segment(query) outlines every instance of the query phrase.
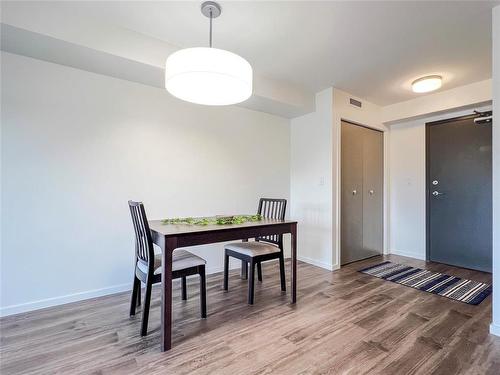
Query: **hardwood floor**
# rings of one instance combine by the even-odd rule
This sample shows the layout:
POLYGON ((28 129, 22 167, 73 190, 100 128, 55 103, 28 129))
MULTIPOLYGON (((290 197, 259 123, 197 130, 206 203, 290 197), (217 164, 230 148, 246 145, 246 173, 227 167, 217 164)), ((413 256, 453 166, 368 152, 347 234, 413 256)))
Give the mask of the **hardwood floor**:
MULTIPOLYGON (((188 301, 181 301, 180 284, 175 283, 173 349, 165 353, 160 352, 160 292, 154 287, 148 337, 140 337, 140 313, 133 318, 128 317, 129 292, 8 317, 1 319, 1 374, 112 374, 270 374, 475 374, 500 374, 500 338, 487 334, 491 318, 491 296, 476 307, 381 280, 356 271, 361 268, 382 261, 381 256, 347 266, 338 271, 331 272, 303 263, 298 264, 298 303, 290 306, 288 297, 281 294, 277 261, 263 265, 264 283, 256 283, 254 306, 246 305, 246 281, 240 280, 238 271, 231 272, 228 293, 222 291, 222 274, 210 275, 207 280, 208 302, 208 320, 199 319, 198 281, 188 282, 188 301)), ((484 282, 491 282, 491 274, 428 263, 426 268, 484 282)), ((414 266, 424 266, 425 262, 389 255, 391 260, 414 266)))

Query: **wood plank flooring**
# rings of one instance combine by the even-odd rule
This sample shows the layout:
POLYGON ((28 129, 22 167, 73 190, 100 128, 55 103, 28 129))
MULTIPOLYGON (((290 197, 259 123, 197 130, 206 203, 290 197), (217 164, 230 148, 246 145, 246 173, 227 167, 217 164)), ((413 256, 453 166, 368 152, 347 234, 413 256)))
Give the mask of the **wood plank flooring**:
MULTIPOLYGON (((173 349, 165 353, 160 352, 160 289, 154 290, 150 318, 149 335, 142 339, 140 335, 140 313, 133 318, 128 317, 129 292, 8 317, 1 319, 1 374, 10 374, 289 374, 500 374, 500 338, 487 334, 491 318, 491 296, 476 307, 385 281, 356 271, 361 268, 382 261, 382 256, 345 266, 340 270, 331 272, 303 263, 298 264, 298 303, 290 306, 288 296, 281 294, 277 262, 269 262, 263 266, 264 283, 256 283, 255 306, 246 305, 246 282, 240 279, 237 271, 231 272, 228 293, 222 291, 222 274, 208 276, 208 320, 199 319, 198 280, 188 280, 189 289, 188 302, 180 299, 180 283, 175 283, 173 349)), ((485 282, 492 282, 489 274, 389 255, 385 259, 485 282)))

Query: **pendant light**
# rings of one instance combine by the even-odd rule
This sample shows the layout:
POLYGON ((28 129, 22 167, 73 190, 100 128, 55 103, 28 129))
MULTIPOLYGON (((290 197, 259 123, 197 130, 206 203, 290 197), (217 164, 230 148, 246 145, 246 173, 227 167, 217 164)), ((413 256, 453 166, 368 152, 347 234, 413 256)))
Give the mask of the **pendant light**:
POLYGON ((212 20, 221 14, 221 6, 215 2, 208 1, 201 4, 201 12, 210 19, 209 47, 199 47, 183 49, 173 53, 166 59, 165 76, 165 86, 167 91, 174 96, 185 101, 206 105, 227 105, 239 103, 249 98, 252 94, 252 67, 247 61, 238 55, 222 49, 212 48, 212 20))

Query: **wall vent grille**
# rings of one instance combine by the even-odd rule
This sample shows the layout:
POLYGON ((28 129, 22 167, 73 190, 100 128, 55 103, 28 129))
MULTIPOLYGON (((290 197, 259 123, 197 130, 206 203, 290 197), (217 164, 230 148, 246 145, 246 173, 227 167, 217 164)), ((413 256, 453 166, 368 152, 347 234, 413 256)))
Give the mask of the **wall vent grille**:
POLYGON ((361 108, 362 106, 362 102, 352 98, 351 97, 349 101, 350 103, 350 104, 356 107, 361 108))

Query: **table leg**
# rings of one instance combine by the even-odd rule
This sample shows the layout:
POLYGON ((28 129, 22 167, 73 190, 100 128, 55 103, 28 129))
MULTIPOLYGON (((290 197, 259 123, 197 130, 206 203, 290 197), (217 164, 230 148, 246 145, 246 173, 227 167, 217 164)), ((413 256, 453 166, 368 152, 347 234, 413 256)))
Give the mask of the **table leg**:
POLYGON ((161 316, 161 350, 166 351, 170 350, 172 345, 171 341, 172 335, 172 270, 173 252, 177 246, 177 238, 173 237, 165 238, 162 248, 162 293, 161 316))
POLYGON ((291 230, 291 266, 292 270, 291 275, 291 302, 296 303, 297 276, 297 225, 292 223, 291 230))

